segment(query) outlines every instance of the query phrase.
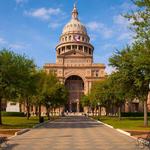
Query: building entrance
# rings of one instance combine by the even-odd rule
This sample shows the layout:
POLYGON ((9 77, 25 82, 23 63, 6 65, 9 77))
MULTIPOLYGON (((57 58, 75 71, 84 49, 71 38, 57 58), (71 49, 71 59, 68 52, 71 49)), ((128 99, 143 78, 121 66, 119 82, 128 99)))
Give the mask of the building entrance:
POLYGON ((83 111, 83 109, 81 105, 80 106, 80 101, 81 97, 84 93, 84 83, 81 77, 74 75, 69 77, 68 77, 65 82, 65 86, 66 86, 69 92, 69 95, 67 104, 65 108, 65 111, 74 112, 79 112, 83 111))

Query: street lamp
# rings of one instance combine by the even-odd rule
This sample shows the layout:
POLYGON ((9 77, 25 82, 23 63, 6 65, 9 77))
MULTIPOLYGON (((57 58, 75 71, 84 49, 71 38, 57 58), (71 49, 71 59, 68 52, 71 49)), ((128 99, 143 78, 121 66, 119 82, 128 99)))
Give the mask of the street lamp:
POLYGON ((99 117, 101 113, 100 110, 100 102, 96 103, 98 104, 98 115, 99 117))

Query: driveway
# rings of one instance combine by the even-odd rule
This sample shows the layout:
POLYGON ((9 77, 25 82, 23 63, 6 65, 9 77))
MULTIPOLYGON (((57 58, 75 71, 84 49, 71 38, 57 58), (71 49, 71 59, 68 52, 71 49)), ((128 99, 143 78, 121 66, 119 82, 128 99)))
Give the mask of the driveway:
POLYGON ((9 143, 8 150, 132 150, 136 149, 135 142, 136 141, 132 138, 106 126, 91 119, 83 116, 70 116, 66 117, 63 117, 55 121, 46 123, 46 124, 40 127, 23 134, 15 137, 11 139, 8 143, 9 143))

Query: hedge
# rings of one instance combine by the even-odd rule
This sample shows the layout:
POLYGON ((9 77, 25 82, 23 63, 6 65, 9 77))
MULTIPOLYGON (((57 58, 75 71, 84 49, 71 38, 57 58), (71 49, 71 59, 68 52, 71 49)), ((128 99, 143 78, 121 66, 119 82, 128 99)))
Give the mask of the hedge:
MULTIPOLYGON (((144 115, 144 113, 142 112, 122 112, 121 115, 123 117, 143 117, 144 115)), ((150 112, 148 112, 148 116, 150 116, 150 112)))
POLYGON ((23 117, 25 116, 24 112, 4 112, 3 110, 2 115, 3 116, 10 116, 23 117))

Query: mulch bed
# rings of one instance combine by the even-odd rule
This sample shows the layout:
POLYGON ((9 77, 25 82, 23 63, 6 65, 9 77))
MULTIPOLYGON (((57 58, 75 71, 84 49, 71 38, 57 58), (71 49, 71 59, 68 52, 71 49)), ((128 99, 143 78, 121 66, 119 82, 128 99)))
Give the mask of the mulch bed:
POLYGON ((15 134, 15 132, 17 132, 21 129, 0 129, 0 134, 1 138, 3 136, 9 137, 15 134))
POLYGON ((150 135, 150 131, 146 131, 134 130, 124 130, 127 132, 131 133, 131 135, 137 137, 141 137, 145 138, 149 133, 150 135))

